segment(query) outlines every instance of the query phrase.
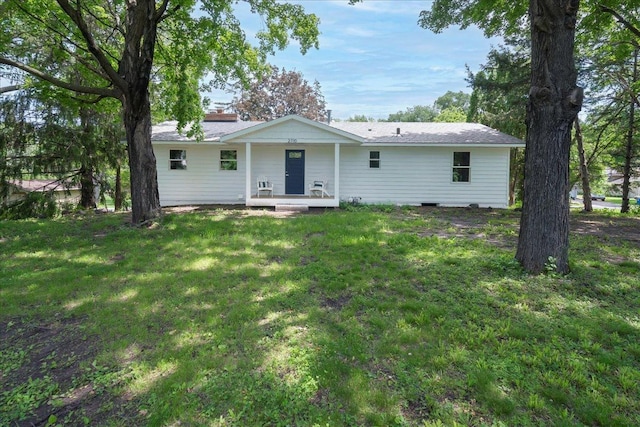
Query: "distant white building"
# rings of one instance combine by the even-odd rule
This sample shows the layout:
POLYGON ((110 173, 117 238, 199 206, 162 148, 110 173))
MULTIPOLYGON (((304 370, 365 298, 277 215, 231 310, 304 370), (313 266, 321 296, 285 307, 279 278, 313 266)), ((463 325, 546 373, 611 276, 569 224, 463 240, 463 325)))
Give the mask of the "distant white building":
POLYGON ((81 188, 77 185, 62 182, 58 180, 14 180, 9 183, 8 196, 3 203, 10 204, 24 198, 28 193, 37 192, 43 193, 48 192, 52 193, 55 200, 60 203, 70 203, 75 204, 79 203, 81 195, 81 188))
MULTIPOLYGON (((606 172, 609 185, 611 189, 610 191, 615 194, 622 194, 622 189, 624 178, 623 174, 619 172, 612 169, 607 169, 606 172)), ((629 198, 635 198, 640 197, 640 178, 635 176, 631 176, 629 186, 629 198)))
POLYGON ((466 123, 349 122, 321 123, 297 116, 287 116, 268 122, 238 122, 234 114, 209 114, 203 123, 204 139, 201 143, 177 133, 175 122, 166 122, 153 127, 152 141, 157 163, 160 200, 163 206, 195 204, 244 204, 248 206, 276 206, 280 204, 298 204, 313 207, 336 207, 342 201, 356 200, 362 203, 456 206, 476 205, 483 207, 505 208, 508 204, 509 165, 511 148, 524 148, 523 141, 480 124, 466 123), (268 185, 268 190, 258 192, 258 185, 268 185))

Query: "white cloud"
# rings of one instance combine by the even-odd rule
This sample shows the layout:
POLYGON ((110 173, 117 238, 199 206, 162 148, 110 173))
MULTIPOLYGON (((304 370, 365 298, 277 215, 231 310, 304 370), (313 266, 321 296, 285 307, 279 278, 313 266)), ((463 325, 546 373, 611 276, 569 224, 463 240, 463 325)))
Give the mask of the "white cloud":
POLYGON ((466 80, 466 64, 474 71, 484 62, 491 45, 499 44, 499 39, 486 40, 480 30, 471 28, 463 31, 453 28, 437 35, 418 26, 417 22, 420 11, 429 6, 429 2, 405 0, 387 1, 365 1, 350 7, 346 0, 331 1, 301 0, 307 12, 317 14, 321 21, 320 50, 312 50, 302 57, 296 43, 269 59, 276 66, 301 72, 309 82, 317 80, 320 84, 329 108, 333 110, 333 117, 345 119, 357 113, 385 119, 388 115, 415 105, 432 105, 437 98, 448 91, 469 91, 466 80))
MULTIPOLYGON (((362 28, 354 26, 346 27, 343 31, 345 35, 349 36, 362 37, 367 38, 376 36, 376 31, 364 28, 362 28)), ((350 40, 345 40, 346 43, 350 40)))
MULTIPOLYGON (((333 3, 340 7, 353 9, 358 12, 379 14, 384 15, 406 15, 411 16, 415 15, 416 9, 422 10, 429 6, 427 2, 414 1, 392 0, 386 1, 382 0, 370 1, 365 0, 361 2, 351 5, 346 1, 333 1, 327 2, 323 1, 323 3, 333 3)), ((299 3, 304 5, 309 3, 309 0, 305 1, 299 1, 299 3)))

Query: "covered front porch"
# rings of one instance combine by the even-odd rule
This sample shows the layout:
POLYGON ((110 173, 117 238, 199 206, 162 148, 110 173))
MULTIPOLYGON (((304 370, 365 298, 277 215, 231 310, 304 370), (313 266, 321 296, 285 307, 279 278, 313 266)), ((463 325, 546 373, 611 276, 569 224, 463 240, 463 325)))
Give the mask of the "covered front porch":
POLYGON ((340 164, 340 144, 294 144, 276 147, 263 144, 253 144, 248 142, 245 149, 246 173, 245 183, 246 205, 254 207, 273 207, 281 205, 296 205, 312 207, 338 207, 340 200, 340 173, 338 165, 340 164), (315 181, 323 181, 326 186, 320 192, 314 189, 315 181), (268 180, 268 190, 260 189, 261 180, 268 180))
POLYGON ((283 204, 298 204, 310 207, 338 207, 340 200, 340 161, 341 145, 362 144, 362 138, 318 122, 297 116, 286 116, 226 135, 220 138, 220 142, 231 147, 235 144, 244 144, 245 162, 245 202, 247 206, 277 206, 283 204), (263 181, 269 181, 269 191, 258 191, 263 181), (323 182, 322 191, 317 191, 316 182, 323 182))

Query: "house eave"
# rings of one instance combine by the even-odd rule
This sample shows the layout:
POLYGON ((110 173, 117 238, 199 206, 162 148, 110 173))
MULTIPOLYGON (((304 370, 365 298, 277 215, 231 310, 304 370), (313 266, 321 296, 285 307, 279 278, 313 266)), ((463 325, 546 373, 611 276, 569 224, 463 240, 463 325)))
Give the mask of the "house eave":
POLYGON ((186 140, 152 140, 152 145, 219 145, 223 146, 228 144, 221 143, 219 138, 211 140, 203 140, 201 141, 184 139, 186 140))
POLYGON ((429 142, 421 143, 409 143, 369 142, 365 142, 361 145, 364 147, 440 147, 479 148, 525 148, 525 144, 510 144, 488 143, 427 143, 429 142))

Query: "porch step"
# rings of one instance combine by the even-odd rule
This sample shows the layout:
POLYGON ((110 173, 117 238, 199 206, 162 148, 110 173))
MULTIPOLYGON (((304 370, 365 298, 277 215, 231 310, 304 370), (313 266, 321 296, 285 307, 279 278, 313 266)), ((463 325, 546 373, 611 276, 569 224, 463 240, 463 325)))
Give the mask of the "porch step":
POLYGON ((309 206, 305 204, 276 204, 275 207, 275 211, 280 212, 288 211, 289 212, 304 212, 309 210, 309 206))

